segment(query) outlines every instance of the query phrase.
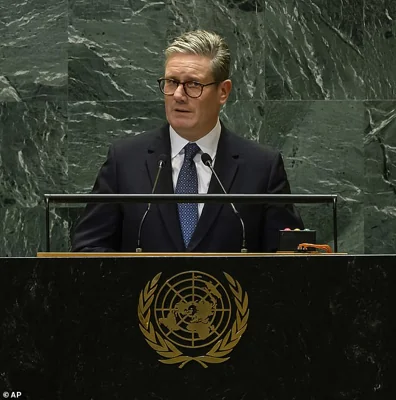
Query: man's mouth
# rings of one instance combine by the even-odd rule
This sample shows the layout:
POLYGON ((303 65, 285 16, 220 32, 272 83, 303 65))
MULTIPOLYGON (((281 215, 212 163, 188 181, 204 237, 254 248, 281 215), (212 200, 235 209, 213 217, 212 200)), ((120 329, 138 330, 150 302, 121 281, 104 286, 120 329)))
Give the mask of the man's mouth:
POLYGON ((191 112, 190 111, 182 109, 175 109, 176 112, 180 112, 185 113, 191 112))

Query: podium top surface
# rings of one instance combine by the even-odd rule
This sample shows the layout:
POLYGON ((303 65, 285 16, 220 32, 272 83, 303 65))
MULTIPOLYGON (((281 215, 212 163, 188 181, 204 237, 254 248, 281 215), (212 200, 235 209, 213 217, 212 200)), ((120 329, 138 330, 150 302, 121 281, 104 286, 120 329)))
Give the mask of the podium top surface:
POLYGON ((323 255, 327 256, 336 255, 345 255, 348 253, 334 253, 312 252, 288 252, 266 253, 219 253, 177 252, 166 252, 162 253, 158 252, 138 252, 136 253, 132 252, 128 253, 108 252, 38 252, 36 257, 43 258, 83 258, 122 257, 252 257, 295 256, 305 256, 309 255, 319 256, 323 255))

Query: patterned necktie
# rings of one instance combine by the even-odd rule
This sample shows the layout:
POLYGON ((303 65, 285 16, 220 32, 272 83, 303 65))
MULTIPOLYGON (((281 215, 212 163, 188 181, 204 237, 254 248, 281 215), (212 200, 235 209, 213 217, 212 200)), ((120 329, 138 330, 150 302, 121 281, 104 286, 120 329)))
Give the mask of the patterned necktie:
MULTIPOLYGON (((198 180, 196 166, 193 160, 195 156, 200 150, 199 146, 194 143, 188 143, 184 148, 185 152, 184 161, 179 174, 175 191, 176 194, 198 194, 198 180)), ((178 203, 178 208, 180 224, 185 245, 186 249, 187 248, 192 236, 198 222, 198 203, 178 203)))

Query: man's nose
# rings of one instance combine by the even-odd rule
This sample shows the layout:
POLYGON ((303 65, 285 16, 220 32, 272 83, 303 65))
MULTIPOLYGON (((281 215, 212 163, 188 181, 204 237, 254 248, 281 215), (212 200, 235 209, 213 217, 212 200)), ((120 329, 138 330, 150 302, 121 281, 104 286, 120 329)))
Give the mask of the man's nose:
POLYGON ((179 84, 175 91, 173 97, 174 95, 175 100, 180 101, 185 101, 187 97, 187 96, 185 92, 184 88, 182 84, 179 84))

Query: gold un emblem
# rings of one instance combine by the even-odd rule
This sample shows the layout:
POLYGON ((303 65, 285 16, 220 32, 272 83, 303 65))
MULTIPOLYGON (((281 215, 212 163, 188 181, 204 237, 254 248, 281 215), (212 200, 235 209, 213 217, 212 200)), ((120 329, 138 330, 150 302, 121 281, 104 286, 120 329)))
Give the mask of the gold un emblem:
POLYGON ((187 271, 173 276, 159 287, 159 283, 162 273, 158 273, 152 280, 148 282, 140 294, 138 308, 139 326, 149 346, 153 349, 162 357, 159 361, 165 364, 179 364, 179 368, 194 360, 206 368, 209 364, 226 362, 231 357, 226 357, 235 347, 246 329, 249 316, 248 301, 248 295, 242 289, 239 283, 228 274, 223 272, 228 284, 229 291, 214 277, 206 273, 197 271, 187 271))

